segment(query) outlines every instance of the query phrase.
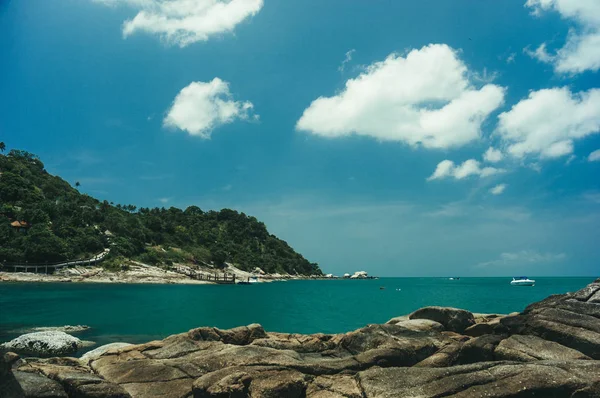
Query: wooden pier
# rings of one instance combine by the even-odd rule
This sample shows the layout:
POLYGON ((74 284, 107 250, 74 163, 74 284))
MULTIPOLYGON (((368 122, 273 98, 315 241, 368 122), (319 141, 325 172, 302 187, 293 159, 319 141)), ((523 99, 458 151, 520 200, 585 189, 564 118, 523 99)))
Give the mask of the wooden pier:
POLYGON ((236 279, 235 274, 219 273, 217 272, 208 274, 195 271, 188 268, 177 268, 176 271, 189 277, 196 280, 200 280, 220 284, 236 284, 236 279))
POLYGON ((29 272, 49 274, 53 273, 58 269, 71 266, 86 266, 95 265, 102 261, 111 250, 106 248, 103 252, 89 259, 83 259, 54 263, 10 263, 0 263, 0 270, 8 272, 29 272))

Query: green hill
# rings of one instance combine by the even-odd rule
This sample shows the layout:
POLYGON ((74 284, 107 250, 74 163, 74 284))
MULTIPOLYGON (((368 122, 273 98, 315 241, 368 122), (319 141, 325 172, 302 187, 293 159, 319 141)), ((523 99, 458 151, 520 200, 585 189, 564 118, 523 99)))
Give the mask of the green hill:
POLYGON ((226 261, 246 271, 259 267, 265 271, 306 275, 321 274, 319 267, 296 252, 284 241, 269 233, 264 224, 255 218, 233 210, 203 211, 194 205, 184 210, 176 208, 138 208, 132 205, 117 205, 82 194, 61 178, 49 174, 38 157, 25 151, 12 150, 6 155, 0 155, 0 262, 17 262, 42 263, 89 257, 107 247, 111 248, 110 258, 105 261, 108 266, 127 258, 166 267, 176 263, 223 265, 226 261))

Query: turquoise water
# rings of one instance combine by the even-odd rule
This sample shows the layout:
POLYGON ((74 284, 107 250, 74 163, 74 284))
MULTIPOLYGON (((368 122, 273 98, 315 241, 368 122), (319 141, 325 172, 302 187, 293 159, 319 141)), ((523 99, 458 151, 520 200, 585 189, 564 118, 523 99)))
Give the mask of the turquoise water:
POLYGON ((523 310, 527 305, 553 294, 576 291, 596 279, 591 277, 574 278, 538 278, 535 287, 514 287, 509 285, 510 278, 462 278, 455 282, 444 278, 384 278, 375 280, 292 281, 241 286, 229 285, 129 285, 107 284, 26 284, 8 283, 0 284, 0 341, 5 341, 19 334, 19 330, 29 327, 84 324, 93 327, 78 337, 101 344, 117 341, 137 343, 160 338, 201 326, 212 326, 227 328, 259 322, 269 331, 308 333, 320 332, 329 333, 346 332, 371 323, 383 323, 393 317, 406 314, 423 306, 436 305, 459 307, 475 312, 489 312, 506 313, 523 310))

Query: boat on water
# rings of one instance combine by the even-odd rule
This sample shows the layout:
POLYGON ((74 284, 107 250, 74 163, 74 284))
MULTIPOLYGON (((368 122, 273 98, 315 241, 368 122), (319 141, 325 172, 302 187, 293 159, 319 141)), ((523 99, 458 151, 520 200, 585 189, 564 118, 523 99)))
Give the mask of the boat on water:
POLYGON ((460 280, 460 277, 450 277, 449 280, 460 280))
POLYGON ((534 286, 535 284, 535 280, 530 279, 527 277, 513 277, 513 279, 510 283, 511 285, 516 286, 534 286))

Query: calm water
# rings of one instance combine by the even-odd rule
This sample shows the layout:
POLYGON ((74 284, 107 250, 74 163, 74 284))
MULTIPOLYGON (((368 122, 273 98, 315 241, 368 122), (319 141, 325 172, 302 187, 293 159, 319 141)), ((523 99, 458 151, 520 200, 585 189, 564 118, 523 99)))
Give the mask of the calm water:
POLYGON ((492 312, 505 313, 520 311, 529 304, 553 294, 578 290, 595 279, 594 278, 536 278, 536 287, 514 287, 509 285, 510 278, 461 278, 458 282, 440 278, 384 278, 377 280, 293 281, 244 286, 174 285, 23 284, 0 284, 0 341, 5 341, 19 334, 18 329, 36 326, 47 326, 84 324, 91 326, 91 330, 79 335, 83 339, 95 341, 100 344, 117 341, 136 343, 164 337, 200 326, 212 326, 227 328, 258 322, 270 331, 309 333, 319 332, 332 333, 349 331, 371 323, 382 323, 395 316, 403 315, 423 306, 432 305, 454 306, 477 312, 492 312))

